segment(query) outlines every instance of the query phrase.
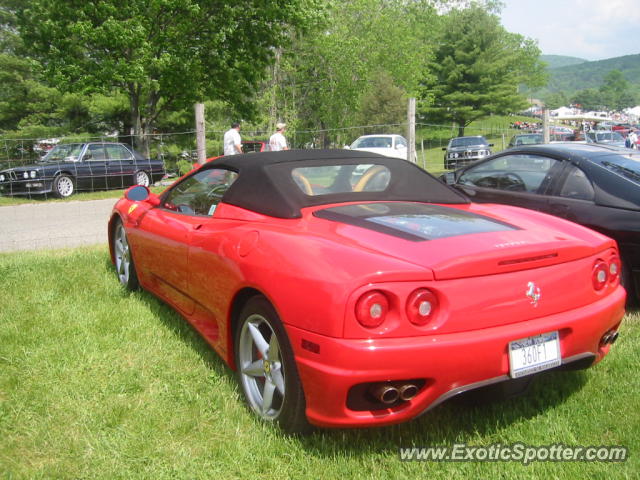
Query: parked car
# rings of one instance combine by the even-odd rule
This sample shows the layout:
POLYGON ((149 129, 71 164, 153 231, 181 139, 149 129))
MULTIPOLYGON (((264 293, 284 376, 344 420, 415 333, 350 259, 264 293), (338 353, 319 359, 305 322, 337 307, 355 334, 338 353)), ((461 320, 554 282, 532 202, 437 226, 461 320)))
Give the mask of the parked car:
POLYGON ((625 293, 618 280, 619 259, 615 241, 582 226, 533 211, 508 206, 475 204, 410 162, 362 151, 336 150, 300 150, 220 157, 192 172, 157 196, 142 186, 131 187, 115 205, 108 227, 111 256, 119 281, 127 288, 143 287, 173 306, 200 332, 235 373, 250 412, 291 432, 305 431, 312 425, 338 427, 388 425, 413 419, 457 393, 500 382, 527 383, 536 372, 564 365, 583 369, 602 359, 611 347, 624 314, 625 293), (355 170, 368 165, 364 174, 354 177, 355 170))
POLYGON ((629 123, 619 123, 621 124, 616 124, 612 126, 610 130, 615 131, 619 133, 624 136, 626 136, 633 127, 633 125, 629 123))
POLYGON ((557 125, 553 125, 549 127, 549 131, 550 135, 569 135, 573 134, 573 129, 570 128, 565 126, 557 125))
POLYGON ((484 136, 464 136, 450 139, 448 146, 441 149, 446 152, 444 159, 444 169, 454 169, 491 155, 490 149, 493 145, 488 142, 484 136))
POLYGON ((408 151, 408 147, 407 140, 400 135, 391 134, 387 135, 382 134, 380 135, 367 135, 361 136, 352 143, 349 148, 352 150, 376 153, 394 158, 407 159, 408 151))
POLYGON ((268 141, 262 141, 249 140, 241 142, 242 146, 243 153, 259 152, 268 151, 269 146, 268 141))
POLYGON ((526 145, 543 143, 544 139, 543 134, 519 134, 513 136, 508 145, 508 149, 515 146, 526 145))
POLYGON ((585 133, 585 138, 588 143, 594 143, 603 144, 620 147, 625 147, 625 139, 623 135, 617 131, 596 130, 594 131, 589 131, 585 133))
POLYGON ((622 258, 623 282, 629 293, 629 300, 636 303, 640 300, 640 152, 594 144, 565 144, 523 146, 499 153, 481 162, 448 174, 447 182, 470 197, 474 202, 507 204, 534 209, 579 223, 615 239, 619 246, 622 258))
POLYGON ((124 188, 136 184, 147 186, 161 179, 165 173, 163 161, 145 158, 127 145, 121 143, 101 142, 58 144, 45 155, 39 162, 29 165, 11 168, 0 171, 0 193, 6 195, 27 195, 52 193, 58 197, 64 198, 70 196, 77 191, 85 190, 89 191, 124 188))

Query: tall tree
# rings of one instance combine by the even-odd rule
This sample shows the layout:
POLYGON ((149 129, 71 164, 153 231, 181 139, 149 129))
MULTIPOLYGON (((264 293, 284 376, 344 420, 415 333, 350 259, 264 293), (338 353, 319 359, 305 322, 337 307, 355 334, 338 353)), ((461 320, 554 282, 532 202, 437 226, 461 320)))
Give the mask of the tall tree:
POLYGON ((250 98, 256 84, 264 74, 266 65, 272 60, 274 48, 286 42, 292 29, 303 28, 313 21, 319 9, 320 0, 281 0, 274 2, 259 0, 221 0, 214 2, 203 0, 98 0, 91 2, 60 0, 30 0, 17 8, 22 36, 33 53, 41 60, 48 80, 64 91, 123 93, 129 97, 130 120, 140 147, 145 147, 145 139, 162 113, 174 109, 185 108, 204 98, 222 99, 235 106, 238 114, 250 116, 252 112, 250 98))
POLYGON ((459 130, 459 135, 464 135, 464 129, 474 120, 490 114, 502 114, 516 111, 526 106, 526 100, 518 91, 519 84, 533 87, 543 85, 545 81, 544 66, 539 60, 540 51, 533 40, 506 31, 500 24, 499 18, 484 7, 473 2, 469 7, 462 10, 453 10, 446 14, 434 57, 430 63, 428 73, 425 77, 421 112, 431 118, 455 122, 459 130))
POLYGON ((634 107, 637 96, 633 93, 631 85, 626 79, 620 70, 611 70, 604 78, 603 83, 599 89, 602 96, 603 103, 611 110, 621 111, 625 108, 634 107))
MULTIPOLYGON (((317 29, 295 38, 292 47, 283 51, 273 83, 269 86, 267 102, 276 102, 279 111, 275 114, 280 117, 290 116, 287 123, 295 123, 298 127, 314 129, 338 129, 359 121, 370 123, 361 113, 364 98, 375 89, 381 72, 385 72, 396 87, 407 93, 415 93, 432 46, 431 39, 438 19, 431 0, 328 0, 327 21, 317 29)), ((338 139, 326 136, 315 141, 325 145, 338 139)), ((276 111, 272 108, 265 107, 264 111, 276 111)))
POLYGON ((606 109, 605 102, 602 92, 596 89, 585 89, 577 92, 571 97, 571 103, 585 110, 602 110, 606 109))

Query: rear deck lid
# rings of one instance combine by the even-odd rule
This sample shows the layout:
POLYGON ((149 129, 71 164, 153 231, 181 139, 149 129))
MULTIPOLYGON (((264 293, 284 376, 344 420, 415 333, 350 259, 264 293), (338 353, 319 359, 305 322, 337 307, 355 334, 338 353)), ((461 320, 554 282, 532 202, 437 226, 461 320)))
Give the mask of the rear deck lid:
POLYGON ((515 271, 562 263, 586 257, 594 253, 593 244, 576 232, 582 232, 581 227, 572 227, 562 232, 545 224, 538 213, 510 207, 494 206, 498 214, 489 216, 487 206, 468 205, 452 207, 439 205, 405 202, 381 202, 346 205, 328 208, 314 212, 314 216, 338 223, 335 233, 357 243, 363 247, 425 267, 433 271, 436 279, 450 279, 515 271))

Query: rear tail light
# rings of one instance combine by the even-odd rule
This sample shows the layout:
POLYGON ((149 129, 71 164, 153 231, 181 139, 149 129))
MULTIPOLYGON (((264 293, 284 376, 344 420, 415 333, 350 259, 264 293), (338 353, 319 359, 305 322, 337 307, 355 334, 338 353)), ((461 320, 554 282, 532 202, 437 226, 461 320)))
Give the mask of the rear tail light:
POLYGON ((621 262, 619 256, 613 256, 609 261, 609 266, 608 270, 609 276, 609 281, 613 283, 614 282, 619 279, 621 268, 621 262))
POLYGON ((355 312, 358 322, 365 327, 370 328, 374 328, 380 326, 384 321, 389 309, 389 302, 386 296, 380 291, 375 290, 366 293, 361 296, 356 305, 355 312))
POLYGON ((434 293, 427 289, 418 289, 411 294, 407 300, 406 309, 407 316, 412 323, 419 326, 425 325, 433 318, 438 307, 438 299, 434 293))
POLYGON ((609 274, 610 266, 603 261, 599 260, 595 263, 592 274, 592 278, 593 286, 596 291, 599 291, 603 289, 607 282, 609 274))

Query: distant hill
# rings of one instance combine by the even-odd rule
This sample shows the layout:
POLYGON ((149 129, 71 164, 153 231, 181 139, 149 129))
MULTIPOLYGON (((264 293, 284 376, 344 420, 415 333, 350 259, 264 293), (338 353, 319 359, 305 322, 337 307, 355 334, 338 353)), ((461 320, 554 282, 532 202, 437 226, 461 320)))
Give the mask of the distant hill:
POLYGON ((588 62, 588 60, 583 59, 575 57, 555 55, 541 55, 540 59, 546 63, 549 69, 553 69, 588 62))
POLYGON ((562 91, 569 95, 587 88, 597 88, 601 86, 607 73, 613 70, 620 70, 626 79, 632 84, 638 85, 640 90, 640 54, 636 54, 596 61, 589 61, 577 58, 553 55, 541 55, 540 59, 548 64, 549 81, 546 87, 526 94, 536 98, 543 98, 549 93, 562 91))
POLYGON ((595 61, 578 63, 573 65, 567 65, 555 68, 549 68, 550 77, 547 89, 551 91, 575 91, 587 88, 597 88, 602 84, 606 74, 613 70, 618 70, 622 72, 627 81, 634 84, 640 84, 640 54, 595 61))

